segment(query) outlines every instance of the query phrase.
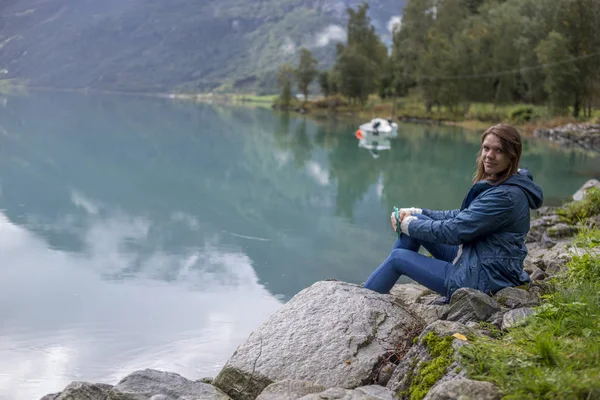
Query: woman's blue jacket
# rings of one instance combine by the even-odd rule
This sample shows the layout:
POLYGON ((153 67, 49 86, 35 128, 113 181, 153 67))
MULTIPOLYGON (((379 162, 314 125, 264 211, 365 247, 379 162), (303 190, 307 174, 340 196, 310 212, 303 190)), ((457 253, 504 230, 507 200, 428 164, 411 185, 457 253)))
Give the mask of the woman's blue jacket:
POLYGON ((413 219, 408 226, 409 236, 423 241, 453 245, 462 245, 451 271, 446 275, 445 285, 449 298, 457 288, 468 287, 492 294, 505 287, 518 286, 530 281, 528 274, 523 269, 523 261, 527 254, 525 239, 530 227, 530 209, 540 208, 543 202, 543 194, 541 188, 535 184, 529 171, 523 169, 498 186, 483 180, 475 183, 466 196, 460 209, 445 211, 422 210, 422 214, 432 219, 413 219))

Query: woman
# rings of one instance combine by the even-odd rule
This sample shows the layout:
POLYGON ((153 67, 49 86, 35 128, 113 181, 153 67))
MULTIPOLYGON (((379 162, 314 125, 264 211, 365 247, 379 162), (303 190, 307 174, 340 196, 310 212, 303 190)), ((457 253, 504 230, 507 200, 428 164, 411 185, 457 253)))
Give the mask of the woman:
POLYGON ((517 286, 529 282, 529 276, 523 271, 523 261, 527 253, 525 239, 530 227, 530 209, 537 209, 542 205, 543 197, 541 188, 533 182, 531 174, 518 168, 522 147, 520 135, 516 128, 504 123, 486 129, 481 138, 481 147, 477 160, 477 171, 474 177, 474 184, 466 196, 460 209, 445 211, 411 208, 400 209, 400 227, 396 226, 395 213, 391 216, 394 230, 401 229, 401 234, 390 255, 373 273, 363 286, 380 293, 387 293, 402 274, 450 299, 455 290, 462 287, 474 288, 491 295, 504 287, 517 286), (418 254, 420 245, 428 250, 433 258, 418 254))

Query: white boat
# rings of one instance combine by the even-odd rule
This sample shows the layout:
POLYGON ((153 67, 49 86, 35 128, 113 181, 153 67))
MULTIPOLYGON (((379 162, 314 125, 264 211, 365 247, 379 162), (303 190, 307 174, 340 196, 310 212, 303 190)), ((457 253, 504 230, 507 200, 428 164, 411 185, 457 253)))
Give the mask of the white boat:
POLYGON ((374 136, 383 135, 388 135, 396 133, 398 128, 398 124, 394 122, 390 119, 378 118, 374 118, 370 122, 360 125, 359 129, 357 132, 357 136, 359 136, 359 131, 362 136, 372 135, 374 136))

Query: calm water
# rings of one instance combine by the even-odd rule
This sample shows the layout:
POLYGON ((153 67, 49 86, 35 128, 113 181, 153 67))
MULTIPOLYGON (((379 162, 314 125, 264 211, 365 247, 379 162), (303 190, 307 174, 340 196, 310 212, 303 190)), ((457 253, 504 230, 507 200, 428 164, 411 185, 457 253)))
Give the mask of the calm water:
MULTIPOLYGON (((214 376, 247 335, 294 294, 316 281, 332 277, 359 284, 384 257, 395 237, 387 220, 393 205, 456 209, 469 186, 479 134, 448 127, 403 126, 388 150, 373 154, 357 145, 354 123, 321 122, 259 110, 185 104, 152 99, 46 94, 37 94, 28 98, 10 99, 0 109, 0 399, 33 399, 61 389, 73 379, 114 383, 134 369, 150 367, 175 371, 189 378, 214 376)), ((600 161, 577 153, 561 152, 542 143, 527 142, 523 164, 531 169, 550 203, 558 203, 588 179, 600 176, 600 161)))

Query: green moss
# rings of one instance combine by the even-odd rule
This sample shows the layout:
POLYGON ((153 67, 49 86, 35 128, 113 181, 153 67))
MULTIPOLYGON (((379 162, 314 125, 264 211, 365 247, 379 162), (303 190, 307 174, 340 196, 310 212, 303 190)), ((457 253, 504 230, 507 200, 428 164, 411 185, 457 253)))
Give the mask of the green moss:
POLYGON ((422 338, 422 342, 426 347, 431 357, 430 361, 423 362, 419 365, 418 370, 412 379, 408 392, 410 400, 420 400, 424 398, 427 393, 435 383, 445 375, 449 366, 451 365, 453 357, 453 350, 452 345, 453 337, 449 336, 441 338, 433 332, 430 332, 422 338))

